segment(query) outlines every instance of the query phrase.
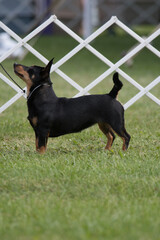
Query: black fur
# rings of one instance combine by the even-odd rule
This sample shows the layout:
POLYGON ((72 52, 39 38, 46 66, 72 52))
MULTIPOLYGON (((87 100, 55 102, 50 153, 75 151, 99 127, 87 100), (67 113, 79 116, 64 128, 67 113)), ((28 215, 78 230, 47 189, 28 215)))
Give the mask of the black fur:
POLYGON ((28 91, 28 101, 27 101, 29 117, 28 118, 35 132, 36 138, 36 148, 40 153, 44 153, 46 149, 48 137, 57 137, 65 134, 78 132, 91 126, 97 123, 102 132, 107 136, 108 140, 106 147, 106 149, 110 149, 115 138, 114 132, 118 134, 123 140, 123 150, 127 150, 130 139, 130 135, 126 131, 124 124, 124 110, 122 104, 116 100, 118 92, 123 86, 122 82, 118 79, 118 73, 115 73, 113 77, 114 85, 109 94, 84 96, 76 98, 58 98, 53 90, 49 74, 53 59, 45 67, 34 66, 28 67, 18 64, 14 64, 14 70, 16 74, 26 82, 28 91))

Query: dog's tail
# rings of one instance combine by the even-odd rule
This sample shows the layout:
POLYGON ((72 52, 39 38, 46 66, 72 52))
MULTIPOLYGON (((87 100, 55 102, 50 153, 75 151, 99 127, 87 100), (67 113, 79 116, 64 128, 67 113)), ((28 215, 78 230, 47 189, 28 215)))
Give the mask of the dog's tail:
POLYGON ((117 71, 115 74, 114 72, 113 79, 114 85, 111 91, 110 91, 108 95, 112 97, 112 98, 116 98, 120 89, 121 89, 123 85, 121 81, 119 79, 117 71))

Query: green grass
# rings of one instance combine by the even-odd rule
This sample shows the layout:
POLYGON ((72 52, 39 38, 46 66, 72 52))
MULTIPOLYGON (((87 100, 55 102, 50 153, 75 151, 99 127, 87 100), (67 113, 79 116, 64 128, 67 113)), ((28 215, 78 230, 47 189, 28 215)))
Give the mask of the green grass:
MULTIPOLYGON (((26 101, 22 98, 0 115, 0 239, 7 240, 41 240, 45 239, 58 240, 85 240, 89 239, 130 240, 156 240, 160 239, 160 220, 159 216, 160 190, 160 107, 145 96, 125 111, 126 127, 132 138, 127 152, 122 152, 122 140, 117 136, 111 152, 104 151, 106 139, 96 126, 77 134, 72 134, 49 140, 47 151, 45 155, 40 155, 35 152, 34 133, 26 119, 27 115, 26 101)), ((80 84, 85 86, 108 68, 108 67, 85 50, 84 50, 60 68, 80 84)), ((121 68, 141 84, 145 86, 159 75, 159 59, 147 50, 143 50, 136 58, 132 68, 128 68, 124 64, 121 68)), ((115 37, 104 34, 91 44, 113 62, 121 58, 121 52, 130 48, 135 42, 125 34, 115 37)), ((54 36, 52 37, 41 37, 35 47, 49 59, 55 56, 55 62, 78 44, 68 37, 54 36)), ((53 86, 58 96, 72 96, 78 92, 62 80, 55 72, 52 76, 53 86)), ((119 99, 123 104, 130 99, 138 91, 121 77, 124 86, 119 95, 119 99)), ((110 76, 90 92, 92 93, 104 93, 110 90, 113 84, 110 76)), ((1 82, 0 106, 6 102, 15 92, 1 82)), ((38 60, 30 54, 21 62, 26 65, 41 64, 38 60)), ((12 66, 14 60, 6 60, 3 64, 19 83, 24 86, 20 80, 14 76, 12 66)), ((159 98, 160 86, 156 86, 151 92, 159 98)), ((160 43, 155 40, 154 45, 159 49, 160 43)))

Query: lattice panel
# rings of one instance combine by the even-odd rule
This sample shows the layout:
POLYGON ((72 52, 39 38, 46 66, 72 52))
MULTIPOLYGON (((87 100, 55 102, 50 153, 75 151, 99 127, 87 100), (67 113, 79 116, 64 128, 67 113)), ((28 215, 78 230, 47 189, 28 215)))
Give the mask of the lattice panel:
MULTIPOLYGON (((22 46, 23 46, 45 64, 49 61, 40 53, 27 43, 30 40, 44 29, 50 24, 53 23, 57 25, 64 31, 77 41, 79 44, 55 64, 51 67, 51 72, 55 71, 59 75, 66 81, 79 91, 74 97, 77 97, 86 94, 93 88, 102 81, 109 75, 113 72, 116 71, 135 87, 139 90, 139 93, 137 94, 126 103, 124 105, 125 110, 133 104, 144 95, 148 96, 148 97, 159 105, 160 105, 160 99, 153 95, 149 91, 157 85, 160 81, 160 76, 155 79, 147 86, 143 87, 138 83, 131 77, 119 68, 136 54, 146 47, 153 53, 160 58, 160 51, 150 44, 151 42, 160 35, 160 28, 158 29, 146 39, 144 39, 137 34, 132 30, 124 24, 116 17, 114 16, 107 22, 87 38, 84 40, 75 33, 60 21, 59 21, 55 15, 53 15, 33 31, 22 39, 4 24, 0 21, 0 27, 6 32, 13 38, 17 41, 17 45, 8 51, 2 56, 0 58, 0 62, 4 61, 7 58, 15 51, 22 46), (102 74, 97 78, 93 80, 90 84, 83 88, 77 83, 67 75, 58 68, 62 65, 76 54, 85 47, 88 50, 103 62, 109 66, 109 69, 102 74), (102 54, 89 44, 92 41, 107 29, 114 24, 117 25, 127 33, 139 42, 139 44, 118 61, 115 63, 113 63, 102 54)), ((5 82, 17 92, 17 94, 2 106, 0 108, 0 113, 2 112, 22 96, 26 97, 26 95, 13 83, 0 72, 0 78, 5 82)))

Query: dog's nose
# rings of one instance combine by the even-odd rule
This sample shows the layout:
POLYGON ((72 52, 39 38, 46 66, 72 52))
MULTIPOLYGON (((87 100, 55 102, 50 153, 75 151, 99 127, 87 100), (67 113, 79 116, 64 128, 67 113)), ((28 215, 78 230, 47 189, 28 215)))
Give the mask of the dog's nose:
POLYGON ((14 69, 17 65, 17 63, 14 63, 14 69))
POLYGON ((14 69, 23 65, 15 63, 14 63, 13 65, 14 69))

